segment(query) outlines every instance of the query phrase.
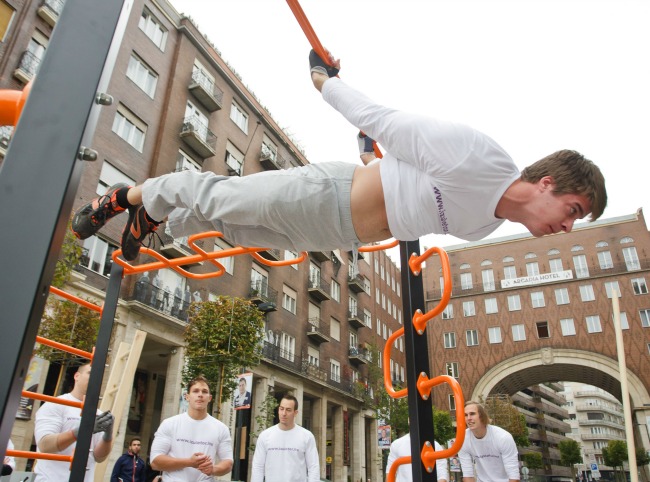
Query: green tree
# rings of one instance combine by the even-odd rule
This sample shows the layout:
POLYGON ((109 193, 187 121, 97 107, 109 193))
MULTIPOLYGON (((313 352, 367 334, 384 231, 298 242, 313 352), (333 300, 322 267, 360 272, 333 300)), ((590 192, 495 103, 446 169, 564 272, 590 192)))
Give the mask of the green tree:
POLYGON ((215 300, 190 304, 188 323, 184 335, 186 346, 186 363, 183 371, 182 380, 185 385, 192 379, 199 375, 205 376, 216 394, 217 411, 222 400, 229 398, 236 384, 236 375, 240 373, 242 368, 255 366, 260 363, 264 322, 263 313, 253 304, 246 299, 221 296, 215 300))
MULTIPOLYGON (((637 467, 641 468, 642 467, 650 464, 650 455, 642 446, 636 448, 636 457, 637 467)), ((645 479, 645 471, 642 471, 643 474, 645 479)))
POLYGON ((575 480, 576 475, 575 470, 575 464, 579 464, 583 462, 580 444, 576 441, 572 439, 566 439, 558 443, 558 448, 560 452, 561 462, 562 465, 570 467, 572 471, 573 480, 575 480))
POLYGON ((487 398, 484 404, 493 425, 499 426, 510 433, 513 437, 517 446, 522 447, 526 447, 530 445, 528 429, 524 415, 520 413, 512 403, 510 397, 506 395, 495 395, 487 398))
POLYGON ((529 452, 521 454, 521 459, 526 467, 534 472, 538 469, 543 468, 543 462, 542 455, 538 452, 529 452))
POLYGON ((625 480, 625 475, 623 465, 624 462, 628 460, 627 442, 620 440, 610 440, 607 446, 602 449, 603 458, 604 464, 614 468, 615 476, 616 480, 625 480))
POLYGON ((433 410, 434 433, 436 441, 445 447, 448 441, 456 437, 456 431, 450 413, 444 410, 439 410, 434 407, 433 410))
POLYGON ((82 249, 73 233, 70 229, 70 222, 68 222, 65 237, 59 254, 59 258, 56 264, 54 274, 51 285, 57 288, 61 288, 69 281, 72 270, 79 263, 82 253, 82 249))

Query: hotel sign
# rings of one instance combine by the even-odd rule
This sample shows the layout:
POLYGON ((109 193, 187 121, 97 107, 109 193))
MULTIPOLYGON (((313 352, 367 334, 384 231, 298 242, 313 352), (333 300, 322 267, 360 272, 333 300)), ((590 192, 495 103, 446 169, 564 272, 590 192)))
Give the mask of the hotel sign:
POLYGON ((501 280, 501 289, 516 287, 535 285, 573 279, 573 274, 571 270, 562 271, 517 278, 501 280))

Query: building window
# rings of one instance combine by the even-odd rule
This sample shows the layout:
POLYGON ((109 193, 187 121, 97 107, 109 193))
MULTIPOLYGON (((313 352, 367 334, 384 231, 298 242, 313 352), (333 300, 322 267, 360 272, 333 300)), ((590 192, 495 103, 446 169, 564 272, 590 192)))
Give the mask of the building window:
POLYGON ((525 332, 525 328, 524 324, 514 324, 516 325, 512 325, 512 329, 513 341, 525 341, 526 339, 525 332))
POLYGON ((593 333, 602 332, 602 328, 599 316, 597 315, 590 315, 592 316, 587 316, 586 319, 587 329, 588 333, 593 333))
MULTIPOLYGON (((456 406, 455 397, 453 394, 448 394, 448 396, 449 410, 452 411, 456 410, 456 406)), ((648 344, 649 350, 650 352, 650 344, 648 344)))
POLYGON ((485 306, 486 314, 494 314, 498 312, 497 299, 495 298, 486 298, 485 301, 485 306))
POLYGON ((371 316, 372 316, 369 310, 365 309, 364 310, 364 323, 368 328, 372 328, 371 316))
POLYGON ((110 243, 96 236, 92 236, 84 240, 82 254, 79 264, 87 268, 104 276, 109 276, 112 264, 112 255, 114 251, 118 249, 118 246, 110 243))
POLYGON ((646 283, 645 278, 636 278, 631 280, 632 286, 633 286, 633 290, 635 295, 647 294, 648 292, 647 284, 646 283))
POLYGON ((573 257, 574 266, 577 279, 578 278, 584 278, 589 277, 589 270, 587 265, 586 256, 584 255, 578 255, 573 257))
POLYGON ((15 13, 15 10, 4 1, 0 3, 0 42, 4 42, 15 13))
POLYGON ((381 301, 381 293, 379 287, 376 287, 376 303, 379 305, 381 301))
POLYGON ((581 300, 584 302, 589 301, 593 301, 595 300, 595 296, 594 292, 593 287, 592 285, 583 285, 579 287, 581 296, 581 300))
POLYGON ((477 330, 466 330, 466 344, 468 347, 471 346, 477 346, 478 344, 478 334, 477 330))
POLYGON ((536 325, 537 335, 539 339, 548 338, 550 338, 550 333, 549 326, 547 321, 540 321, 542 322, 537 322, 536 325))
POLYGON ((283 300, 282 304, 283 308, 293 314, 296 314, 296 306, 297 292, 285 285, 283 285, 283 300))
POLYGON ((103 162, 96 191, 99 196, 104 195, 107 191, 109 187, 119 183, 124 183, 131 186, 136 185, 135 181, 107 162, 103 162))
POLYGON ((618 281, 614 281, 610 282, 605 282, 605 287, 607 296, 610 300, 613 296, 615 292, 616 293, 618 298, 622 297, 621 296, 621 292, 619 286, 618 281))
POLYGON ((143 151, 146 129, 146 124, 139 119, 125 107, 121 103, 118 107, 113 123, 112 128, 113 132, 115 133, 140 152, 143 151))
POLYGON ((456 337, 455 332, 448 332, 443 334, 444 342, 444 348, 449 348, 447 349, 456 348, 456 337))
POLYGON ((472 289, 473 287, 472 274, 470 273, 461 273, 460 277, 461 283, 461 289, 464 290, 472 289))
POLYGON ((526 268, 527 276, 533 276, 538 275, 540 274, 538 262, 528 262, 530 263, 526 263, 526 268))
POLYGON ((501 328, 497 326, 498 327, 489 327, 488 329, 489 341, 490 344, 494 344, 501 343, 502 339, 501 328))
POLYGON ((139 27, 154 43, 161 51, 164 51, 164 47, 167 35, 167 31, 162 26, 160 22, 146 9, 144 9, 139 21, 139 27))
POLYGON ((332 381, 339 382, 341 381, 341 366, 339 362, 331 358, 330 362, 330 366, 331 370, 330 374, 330 378, 332 381))
POLYGON ((371 284, 369 279, 364 276, 363 278, 363 282, 364 290, 369 296, 371 293, 371 284))
POLYGON ((574 320, 571 318, 560 319, 561 330, 563 336, 571 336, 576 335, 574 320))
MULTIPOLYGON (((298 253, 293 251, 287 250, 285 250, 284 255, 284 259, 285 261, 289 261, 298 259, 298 253)), ((295 263, 290 265, 292 269, 297 270, 298 270, 298 265, 299 264, 295 263)))
POLYGON ((337 320, 331 317, 330 322, 330 335, 334 340, 339 341, 340 341, 340 322, 337 320))
POLYGON ((507 299, 508 299, 508 307, 509 311, 517 311, 521 310, 521 306, 520 295, 516 294, 514 295, 509 295, 507 299))
POLYGON ((613 267, 613 263, 610 251, 603 251, 597 253, 600 268, 603 270, 608 269, 612 269, 613 267))
POLYGON ((133 53, 130 57, 126 75, 130 79, 153 100, 154 97, 158 76, 145 62, 133 53))
POLYGON ((243 175, 242 169, 244 158, 244 154, 240 151, 228 140, 226 148, 225 161, 229 173, 235 175, 239 176, 243 175))
POLYGON ((248 116, 234 101, 231 106, 230 119, 246 134, 248 134, 248 116))
POLYGON ((563 271, 563 266, 562 259, 558 258, 554 259, 550 259, 549 262, 550 271, 553 272, 559 272, 563 271))
POLYGON ((484 291, 495 291, 495 285, 494 274, 492 269, 482 270, 482 275, 483 287, 484 291))
POLYGON ((312 366, 317 367, 319 366, 319 351, 316 347, 308 346, 308 364, 312 366))
POLYGON ((183 171, 188 170, 196 172, 201 172, 201 166, 185 152, 183 150, 179 149, 178 157, 176 165, 176 171, 179 172, 183 171))
POLYGON ((640 269, 640 265, 639 261, 635 247, 627 247, 622 250, 627 269, 629 271, 634 271, 640 269))
POLYGON ((650 327, 650 309, 644 309, 639 311, 641 322, 642 327, 646 328, 650 327))
MULTIPOLYGON (((234 273, 235 256, 229 256, 221 258, 214 259, 223 266, 227 274, 233 275, 234 273)), ((232 249, 232 247, 222 240, 220 239, 215 241, 214 250, 219 251, 232 249)))
POLYGON ((379 318, 377 318, 376 323, 377 331, 377 335, 381 336, 382 332, 381 327, 381 322, 379 318))
MULTIPOLYGON (((619 316, 621 328, 623 330, 625 330, 629 329, 629 323, 626 312, 620 312, 619 316)), ((612 317, 613 319, 613 314, 612 317)))
POLYGON ((442 319, 453 319, 454 315, 453 305, 450 302, 445 308, 442 313, 442 319))
POLYGON ((340 284, 336 281, 332 280, 330 287, 331 292, 330 294, 332 299, 337 302, 340 302, 341 288, 340 284))
POLYGON ((532 307, 535 308, 540 308, 545 306, 545 304, 544 293, 540 291, 541 292, 531 292, 531 299, 532 307))
POLYGON ((446 371, 447 375, 456 379, 460 378, 459 377, 459 367, 457 362, 447 362, 446 365, 446 371))
POLYGON ((251 269, 251 290, 252 294, 261 296, 266 297, 268 296, 268 273, 261 268, 253 264, 253 269, 251 269))
POLYGON ((504 279, 513 279, 517 278, 516 267, 514 266, 505 266, 504 269, 504 279))
POLYGON ((467 301, 463 302, 463 313, 465 317, 469 317, 477 315, 476 314, 474 301, 467 301))
POLYGON ((569 304, 570 302, 569 298, 568 289, 566 288, 559 288, 555 290, 556 305, 562 305, 569 304))
POLYGON ((295 351, 295 338, 283 332, 280 341, 280 356, 292 362, 294 361, 295 351))

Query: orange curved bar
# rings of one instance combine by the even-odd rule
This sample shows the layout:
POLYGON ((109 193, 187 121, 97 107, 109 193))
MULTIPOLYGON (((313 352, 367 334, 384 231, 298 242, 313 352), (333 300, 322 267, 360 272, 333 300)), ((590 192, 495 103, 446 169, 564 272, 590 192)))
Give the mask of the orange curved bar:
POLYGON ((395 460, 391 466, 387 475, 387 482, 395 482, 396 476, 397 471, 401 465, 411 464, 412 460, 412 456, 403 456, 405 457, 400 457, 395 460))
POLYGON ((327 54, 300 5, 297 0, 287 0, 287 2, 313 49, 326 64, 331 65, 329 58, 327 54))
POLYGON ((92 360, 93 358, 93 353, 82 350, 39 336, 37 336, 36 341, 41 344, 49 346, 53 348, 73 354, 87 359, 92 360))
MULTIPOLYGON (((386 362, 383 367, 384 381, 384 385, 389 396, 393 398, 402 398, 408 395, 408 391, 406 388, 397 391, 393 388, 390 370, 390 365, 386 362)), ((390 360, 391 347, 396 339, 404 334, 404 328, 402 327, 391 335, 386 342, 384 349, 384 360, 386 361, 390 360)))
POLYGON ((102 307, 99 306, 82 299, 76 296, 66 292, 56 287, 50 286, 50 292, 59 296, 65 298, 89 309, 97 312, 101 314, 102 312, 102 307))
MULTIPOLYGON (((258 254, 258 252, 250 253, 252 257, 261 263, 273 267, 279 267, 292 265, 299 264, 304 261, 307 257, 307 252, 301 252, 300 256, 294 259, 278 261, 269 260, 265 258, 258 254)), ((262 251, 266 250, 263 248, 254 248, 262 251)))
POLYGON ((416 276, 420 274, 422 262, 432 255, 433 252, 437 253, 440 257, 444 282, 444 288, 440 302, 431 310, 424 315, 418 310, 413 316, 413 324, 418 333, 422 333, 427 322, 442 312, 446 307, 451 297, 452 283, 450 264, 448 255, 445 250, 437 247, 427 249, 421 256, 412 255, 409 261, 409 267, 416 276))
MULTIPOLYGON (((458 453, 463 444, 465 435, 466 425, 464 415, 464 411, 456 409, 456 436, 455 441, 450 448, 439 451, 434 451, 432 447, 427 452, 425 459, 425 450, 423 448, 422 459, 425 464, 432 465, 437 459, 450 457, 458 453)), ((417 383, 417 388, 422 398, 426 399, 430 396, 431 388, 446 382, 450 387, 454 395, 457 407, 464 407, 464 398, 462 390, 459 383, 455 378, 445 375, 441 375, 430 379, 424 374, 420 374, 417 383)))
POLYGON ((27 398, 33 399, 74 407, 81 409, 83 408, 83 403, 51 396, 29 391, 23 390, 21 394, 22 397, 27 398))
POLYGON ((53 454, 47 453, 26 451, 14 450, 7 450, 6 453, 7 456, 23 458, 45 459, 48 460, 63 461, 72 462, 74 456, 68 455, 53 454))
POLYGON ((0 125, 7 125, 16 126, 22 112, 23 108, 32 86, 33 80, 32 78, 25 86, 22 91, 5 89, 0 89, 0 125))
POLYGON ((400 244, 398 240, 393 241, 386 244, 382 244, 369 246, 363 246, 359 248, 359 252, 374 252, 382 250, 389 249, 395 247, 400 244))

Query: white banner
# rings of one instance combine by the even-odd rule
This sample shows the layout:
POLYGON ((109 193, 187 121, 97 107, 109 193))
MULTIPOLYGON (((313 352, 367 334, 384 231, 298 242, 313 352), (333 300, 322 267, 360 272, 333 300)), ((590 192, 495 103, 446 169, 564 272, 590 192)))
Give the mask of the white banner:
POLYGON ((561 281, 573 279, 573 274, 571 270, 564 270, 566 271, 555 272, 530 276, 525 277, 501 280, 501 289, 523 286, 527 286, 561 281))

